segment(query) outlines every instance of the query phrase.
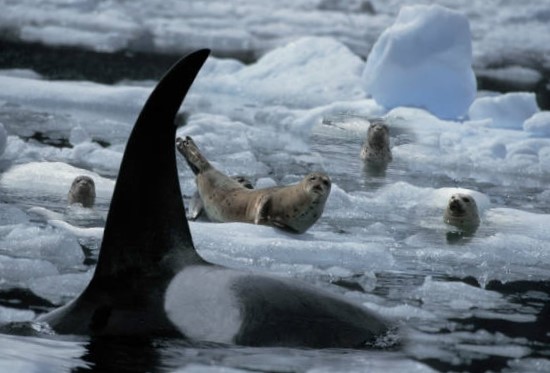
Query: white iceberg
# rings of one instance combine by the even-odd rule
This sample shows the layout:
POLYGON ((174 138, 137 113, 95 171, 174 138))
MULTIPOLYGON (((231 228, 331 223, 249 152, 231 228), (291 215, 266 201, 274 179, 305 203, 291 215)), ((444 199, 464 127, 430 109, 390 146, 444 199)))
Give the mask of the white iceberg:
POLYGON ((409 106, 423 108, 442 118, 457 118, 465 115, 476 94, 476 81, 472 67, 472 52, 470 28, 468 19, 462 13, 436 5, 426 6, 420 5, 403 7, 393 25, 384 31, 371 50, 363 74, 363 83, 365 91, 371 94, 377 102, 389 109, 400 106, 409 106))

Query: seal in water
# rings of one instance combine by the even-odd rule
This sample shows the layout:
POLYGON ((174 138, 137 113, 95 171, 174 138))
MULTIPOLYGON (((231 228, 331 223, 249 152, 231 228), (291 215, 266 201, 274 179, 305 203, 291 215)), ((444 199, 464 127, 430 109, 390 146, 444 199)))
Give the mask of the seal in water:
MULTIPOLYGON (((203 215, 204 209, 204 205, 199 193, 197 189, 193 195, 189 203, 188 212, 188 219, 193 221, 198 219, 203 215)), ((253 189, 253 185, 251 181, 244 176, 239 175, 230 177, 235 180, 246 188, 249 189, 253 189)))
POLYGON ((80 203, 83 207, 87 208, 91 208, 94 206, 96 195, 95 188, 95 184, 92 178, 84 175, 80 175, 75 178, 72 183, 70 189, 68 193, 68 204, 72 205, 76 203, 80 203))
POLYGON ((37 318, 38 325, 48 324, 56 333, 101 336, 176 336, 197 340, 255 346, 289 346, 323 348, 358 348, 377 344, 378 336, 385 336, 391 327, 388 322, 362 305, 347 298, 292 279, 231 269, 206 262, 195 250, 185 214, 176 166, 174 118, 183 98, 208 55, 209 50, 200 50, 189 55, 174 66, 162 79, 150 95, 130 135, 121 164, 108 215, 97 265, 93 276, 87 287, 76 299, 61 307, 37 318))
POLYGON ((480 220, 477 205, 475 199, 469 195, 461 193, 456 193, 450 196, 444 215, 444 222, 450 225, 452 225, 465 230, 472 231, 476 230, 480 224, 480 220))
POLYGON ((361 148, 360 156, 363 161, 381 164, 387 164, 392 160, 392 156, 390 146, 389 128, 385 122, 381 119, 375 119, 370 121, 371 123, 368 129, 367 136, 361 148))
POLYGON ((312 173, 308 175, 298 184, 281 187, 275 187, 251 190, 244 187, 212 166, 200 151, 190 136, 185 139, 177 138, 176 143, 177 148, 184 157, 196 176, 197 189, 204 204, 204 209, 210 220, 218 222, 243 222, 273 226, 294 233, 303 233, 313 225, 321 216, 331 188, 330 178, 324 173, 312 173))

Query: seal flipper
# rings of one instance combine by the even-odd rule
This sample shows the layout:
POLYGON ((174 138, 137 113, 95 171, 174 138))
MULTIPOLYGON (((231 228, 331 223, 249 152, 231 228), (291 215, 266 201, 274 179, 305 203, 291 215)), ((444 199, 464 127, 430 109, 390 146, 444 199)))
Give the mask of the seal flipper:
POLYGON ((260 197, 260 199, 258 202, 258 206, 256 207, 256 211, 254 219, 254 224, 258 225, 259 224, 264 224, 269 221, 269 214, 271 207, 271 202, 272 204, 271 198, 269 195, 265 194, 260 197))
POLYGON ((209 162, 204 156, 199 149, 190 136, 186 136, 186 138, 184 139, 178 137, 176 140, 176 146, 177 150, 181 153, 194 174, 197 175, 202 172, 206 171, 212 167, 209 162))
POLYGON ((267 224, 268 222, 273 226, 285 231, 292 233, 304 233, 298 231, 284 222, 280 219, 276 217, 270 216, 271 212, 272 198, 270 195, 262 195, 260 198, 254 219, 254 224, 267 224))
POLYGON ((176 113, 195 78, 209 54, 209 50, 200 50, 183 58, 168 71, 152 92, 140 114, 128 140, 120 168, 107 219, 97 266, 91 282, 79 297, 65 306, 40 317, 36 320, 47 322, 57 333, 105 335, 143 334, 152 335, 181 335, 167 318, 163 308, 164 291, 175 274, 188 264, 207 264, 195 251, 185 214, 177 172, 174 145, 176 127, 174 123, 176 113))
POLYGON ((202 200, 198 191, 195 191, 195 192, 190 200, 188 210, 188 220, 194 221, 198 219, 202 214, 203 216, 204 209, 204 205, 202 200))

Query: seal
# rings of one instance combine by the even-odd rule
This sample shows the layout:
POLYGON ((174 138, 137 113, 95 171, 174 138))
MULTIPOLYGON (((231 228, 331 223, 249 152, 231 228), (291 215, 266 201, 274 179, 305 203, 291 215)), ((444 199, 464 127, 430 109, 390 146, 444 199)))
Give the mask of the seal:
POLYGON ((91 177, 84 175, 80 175, 75 177, 69 189, 67 200, 68 205, 63 213, 55 212, 43 207, 35 206, 28 209, 28 211, 41 217, 49 223, 52 221, 58 221, 69 224, 66 225, 75 225, 85 227, 99 227, 104 225, 105 221, 104 215, 94 210, 94 206, 96 197, 95 182, 91 177))
MULTIPOLYGON (((197 189, 193 195, 189 203, 188 212, 188 219, 193 221, 203 216, 204 209, 204 205, 199 193, 197 189)), ((249 189, 253 189, 252 182, 244 176, 239 175, 230 177, 235 180, 246 188, 249 189)))
POLYGON ((392 160, 392 156, 390 146, 389 128, 383 119, 375 119, 370 121, 371 123, 368 129, 367 136, 361 148, 360 156, 363 161, 380 164, 387 164, 392 160))
POLYGON ((321 216, 331 188, 330 178, 326 174, 318 172, 309 174, 297 184, 280 187, 275 187, 251 190, 244 187, 237 182, 215 168, 210 163, 201 152, 191 137, 176 138, 176 147, 183 156, 196 176, 197 189, 204 204, 204 209, 210 220, 218 222, 242 222, 272 226, 294 233, 305 233, 321 216))
POLYGON ((233 269, 209 263, 200 256, 194 247, 181 195, 176 162, 174 118, 183 99, 199 70, 209 54, 209 50, 200 50, 179 61, 160 81, 149 97, 128 139, 109 210, 97 264, 90 283, 79 296, 65 305, 36 318, 37 325, 47 324, 55 333, 100 336, 180 337, 193 340, 256 346, 281 346, 323 348, 364 348, 377 343, 379 337, 385 337, 393 328, 384 318, 355 301, 297 280, 233 269))
POLYGON ((444 213, 444 222, 462 229, 470 231, 476 230, 480 223, 479 213, 475 199, 471 196, 463 193, 453 193, 450 198, 444 213))
POLYGON ((71 205, 78 203, 87 208, 91 208, 94 206, 96 195, 95 188, 95 184, 92 178, 84 175, 80 175, 75 178, 72 183, 68 193, 68 204, 71 205))

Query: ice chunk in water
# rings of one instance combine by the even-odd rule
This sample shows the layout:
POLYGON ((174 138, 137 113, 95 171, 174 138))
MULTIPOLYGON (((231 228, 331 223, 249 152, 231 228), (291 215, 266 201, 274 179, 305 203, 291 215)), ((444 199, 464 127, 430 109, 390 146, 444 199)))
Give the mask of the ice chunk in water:
POLYGON ((79 295, 85 288, 91 280, 93 273, 93 269, 84 273, 69 273, 60 275, 41 277, 30 282, 30 290, 32 290, 34 294, 46 299, 55 304, 59 305, 67 302, 79 295))
POLYGON ((26 225, 18 225, 0 241, 10 255, 21 257, 40 259, 45 259, 56 265, 60 268, 69 268, 81 265, 84 259, 83 251, 75 238, 59 232, 51 227, 42 227, 26 225))
POLYGON ((265 104, 305 108, 328 104, 337 101, 363 98, 365 95, 359 84, 359 78, 364 64, 360 58, 349 50, 344 44, 332 38, 320 37, 305 37, 297 40, 267 53, 255 63, 229 74, 223 72, 211 71, 198 83, 199 89, 206 86, 218 93, 221 92, 240 95, 253 101, 265 104))
POLYGON ((429 309, 433 307, 448 307, 452 309, 469 309, 474 307, 479 308, 492 309, 497 307, 503 300, 502 296, 498 293, 479 288, 460 282, 445 282, 432 280, 432 277, 426 277, 424 284, 420 287, 411 293, 414 298, 421 299, 425 307, 429 309))
POLYGON ((543 112, 538 112, 526 120, 523 124, 523 129, 528 132, 541 136, 550 137, 550 111, 541 111, 543 112))
POLYGON ((34 319, 35 315, 34 311, 28 310, 22 310, 11 308, 0 306, 0 324, 12 322, 30 321, 30 320, 34 319))
POLYGON ((78 166, 100 172, 111 174, 117 174, 122 158, 122 152, 109 148, 104 148, 96 143, 90 142, 81 142, 72 149, 71 156, 71 161, 78 166))
POLYGON ((394 262, 392 255, 386 248, 384 244, 376 242, 358 242, 351 237, 329 232, 320 232, 308 233, 301 235, 289 234, 270 227, 239 223, 225 223, 219 224, 211 223, 191 222, 191 228, 196 246, 206 257, 218 263, 225 262, 234 266, 239 264, 239 259, 246 258, 255 262, 260 265, 269 266, 274 263, 310 264, 322 268, 332 267, 336 265, 346 268, 363 272, 389 266, 394 262), (228 231, 232 232, 231 236, 226 235, 228 231))
POLYGON ((274 187, 278 185, 277 184, 273 179, 268 177, 264 177, 257 180, 255 184, 255 188, 257 189, 274 187))
POLYGON ((78 227, 61 220, 53 219, 48 221, 48 223, 53 226, 70 233, 77 237, 82 238, 92 238, 97 240, 101 240, 103 236, 104 229, 100 227, 78 227))
POLYGON ((492 119, 492 127, 512 129, 521 129, 525 121, 539 111, 534 93, 520 92, 515 92, 493 97, 482 97, 475 100, 469 110, 469 117, 474 120, 492 119))
POLYGON ((51 263, 49 261, 38 259, 16 258, 0 255, 0 283, 4 286, 28 286, 28 282, 35 278, 39 278, 58 274, 57 268, 51 263))
POLYGON ((472 52, 469 22, 465 16, 456 11, 437 5, 428 6, 419 5, 402 7, 394 24, 383 32, 371 50, 363 74, 364 89, 379 103, 388 108, 400 106, 410 106, 424 108, 441 118, 456 118, 465 115, 475 96, 476 90, 476 82, 472 67, 472 52))
POLYGON ((29 221, 27 214, 18 208, 12 205, 0 203, 0 226, 12 225, 16 224, 25 223, 29 221))
POLYGON ((74 146, 75 146, 82 143, 90 141, 91 139, 88 133, 80 126, 76 126, 71 130, 69 138, 69 142, 74 146))

